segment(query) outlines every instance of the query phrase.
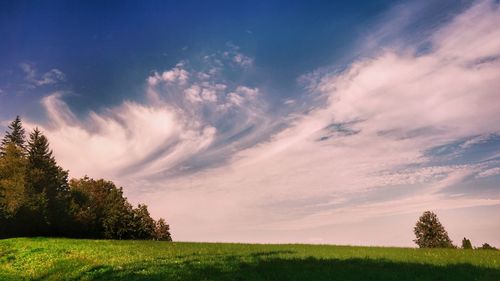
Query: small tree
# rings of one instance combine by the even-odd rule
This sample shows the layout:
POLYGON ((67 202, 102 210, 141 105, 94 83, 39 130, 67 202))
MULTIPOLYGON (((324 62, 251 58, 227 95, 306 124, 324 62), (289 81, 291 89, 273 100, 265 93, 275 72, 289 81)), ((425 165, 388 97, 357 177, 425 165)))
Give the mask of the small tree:
POLYGON ((417 222, 414 228, 414 232, 417 238, 413 241, 421 248, 447 248, 454 247, 446 231, 443 226, 439 221, 436 214, 430 211, 425 211, 422 215, 417 222))
POLYGON ((167 224, 166 223, 164 219, 161 218, 156 222, 154 239, 160 241, 172 241, 171 235, 169 229, 169 225, 167 224))
POLYGON ((485 243, 480 247, 477 249, 490 250, 496 250, 496 248, 492 246, 487 243, 485 243))
POLYGON ((133 209, 133 221, 132 225, 133 231, 133 239, 153 239, 155 235, 155 221, 151 217, 148 210, 146 204, 139 204, 137 208, 133 209))
POLYGON ((462 248, 465 249, 472 249, 472 245, 470 240, 464 237, 462 241, 462 248))
POLYGON ((14 121, 12 121, 8 127, 9 130, 6 133, 1 142, 0 147, 0 154, 3 155, 5 154, 8 144, 13 144, 19 148, 24 152, 25 148, 25 131, 22 125, 22 122, 19 116, 17 116, 14 121))

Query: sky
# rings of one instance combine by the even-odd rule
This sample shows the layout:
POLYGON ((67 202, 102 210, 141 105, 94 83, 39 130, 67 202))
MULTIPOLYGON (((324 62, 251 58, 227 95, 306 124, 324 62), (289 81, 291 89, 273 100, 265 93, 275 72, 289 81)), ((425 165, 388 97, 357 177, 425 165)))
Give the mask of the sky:
POLYGON ((174 241, 343 244, 414 247, 413 226, 423 211, 435 211, 456 245, 466 236, 476 247, 486 242, 500 247, 500 2, 491 0, 465 1, 397 1, 12 1, 0 5, 0 137, 14 117, 20 114, 28 130, 38 126, 48 137, 58 163, 76 177, 106 178, 119 184, 130 202, 147 204, 153 217, 164 217, 170 225, 174 241))

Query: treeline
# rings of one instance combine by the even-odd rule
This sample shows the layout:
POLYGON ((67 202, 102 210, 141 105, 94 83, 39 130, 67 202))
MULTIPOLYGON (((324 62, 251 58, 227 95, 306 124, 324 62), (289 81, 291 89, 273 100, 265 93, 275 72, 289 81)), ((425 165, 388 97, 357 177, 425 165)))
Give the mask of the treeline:
POLYGON ((49 146, 48 139, 37 128, 32 131, 27 138, 20 118, 18 116, 10 125, 0 145, 0 238, 23 236, 45 236, 117 239, 150 239, 171 241, 169 226, 162 218, 156 221, 150 216, 146 205, 140 204, 135 208, 131 205, 123 195, 122 187, 118 187, 112 182, 101 179, 95 180, 88 177, 68 180, 68 172, 58 165, 49 146))
MULTIPOLYGON (((454 245, 449 237, 447 232, 435 213, 430 211, 425 211, 421 216, 417 222, 414 228, 414 233, 417 239, 413 240, 420 248, 457 248, 459 247, 454 245)), ((462 249, 494 250, 498 250, 492 246, 487 243, 485 243, 480 247, 473 248, 472 244, 470 240, 464 237, 462 241, 462 249)))

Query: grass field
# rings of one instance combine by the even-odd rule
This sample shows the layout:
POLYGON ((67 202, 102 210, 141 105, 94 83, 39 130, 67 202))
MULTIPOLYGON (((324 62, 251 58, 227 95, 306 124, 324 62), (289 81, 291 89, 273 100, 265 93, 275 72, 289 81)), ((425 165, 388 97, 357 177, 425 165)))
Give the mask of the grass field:
POLYGON ((400 248, 362 247, 288 244, 284 245, 235 244, 209 243, 177 243, 146 241, 121 241, 38 238, 19 238, 0 240, 0 280, 250 280, 455 280, 500 280, 500 251, 476 250, 436 249, 432 250, 400 248))

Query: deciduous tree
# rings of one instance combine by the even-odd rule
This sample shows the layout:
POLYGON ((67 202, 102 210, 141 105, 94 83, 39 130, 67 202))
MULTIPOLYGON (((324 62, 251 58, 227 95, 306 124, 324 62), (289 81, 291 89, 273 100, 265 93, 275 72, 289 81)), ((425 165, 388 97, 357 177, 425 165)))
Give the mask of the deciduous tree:
POLYGON ((438 219, 436 214, 430 211, 425 211, 422 215, 417 222, 414 228, 414 234, 416 235, 416 239, 413 241, 421 248, 446 248, 453 247, 452 241, 450 239, 445 229, 438 219))
POLYGON ((172 241, 169 225, 167 224, 166 223, 164 219, 160 218, 156 223, 155 230, 155 240, 162 241, 172 241))

